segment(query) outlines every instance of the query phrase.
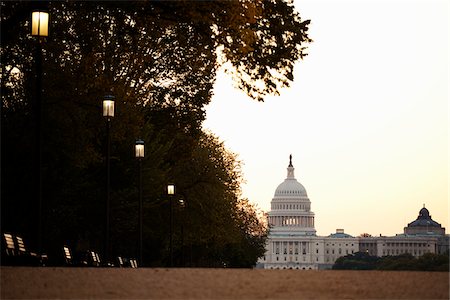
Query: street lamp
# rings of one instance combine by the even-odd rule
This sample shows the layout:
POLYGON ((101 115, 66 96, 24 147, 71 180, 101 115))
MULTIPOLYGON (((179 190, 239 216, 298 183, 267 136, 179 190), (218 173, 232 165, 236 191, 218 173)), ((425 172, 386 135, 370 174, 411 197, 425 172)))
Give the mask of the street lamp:
POLYGON ((144 149, 144 141, 142 140, 137 140, 135 146, 135 154, 138 159, 144 158, 145 154, 144 149))
POLYGON ((35 190, 37 194, 38 202, 38 251, 42 254, 43 224, 42 226, 43 220, 42 214, 43 208, 42 185, 42 127, 41 123, 42 105, 42 45, 41 47, 42 38, 48 36, 49 18, 49 13, 45 11, 33 11, 31 15, 31 35, 37 38, 35 58, 36 72, 36 87, 34 108, 35 126, 35 181, 35 190))
POLYGON ((175 193, 175 185, 171 184, 170 183, 167 187, 167 192, 169 196, 173 196, 175 193))
POLYGON ((34 11, 32 12, 31 33, 32 36, 45 37, 49 36, 48 35, 49 16, 48 12, 40 10, 41 11, 34 11))
POLYGON ((137 140, 135 144, 135 155, 138 160, 139 166, 139 237, 138 248, 139 254, 138 256, 139 262, 142 266, 143 264, 143 254, 142 256, 143 250, 143 214, 142 191, 142 159, 143 159, 145 155, 144 146, 144 141, 142 140, 137 140))
POLYGON ((173 184, 169 184, 167 187, 167 192, 169 196, 170 216, 170 241, 169 245, 170 257, 170 267, 173 267, 173 211, 172 198, 175 193, 175 185, 173 184))
POLYGON ((181 210, 181 266, 184 267, 184 245, 184 211, 186 204, 187 203, 183 200, 185 199, 179 199, 179 203, 181 210))
POLYGON ((106 132, 107 137, 106 154, 107 175, 106 190, 107 188, 106 199, 105 233, 104 250, 105 260, 107 261, 109 258, 110 244, 110 147, 111 142, 110 139, 110 135, 111 121, 114 116, 114 101, 115 97, 112 95, 105 95, 103 99, 103 115, 106 119, 107 123, 106 132))
POLYGON ((111 118, 114 117, 114 101, 115 97, 112 95, 105 95, 103 101, 103 116, 106 117, 109 122, 111 118))

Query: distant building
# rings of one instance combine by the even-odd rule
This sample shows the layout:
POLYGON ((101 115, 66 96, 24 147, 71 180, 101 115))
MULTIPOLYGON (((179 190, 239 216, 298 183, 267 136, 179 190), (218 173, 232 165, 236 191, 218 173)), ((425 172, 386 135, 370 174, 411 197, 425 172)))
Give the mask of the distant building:
POLYGON ((419 211, 419 215, 416 220, 408 224, 404 229, 404 234, 409 235, 445 235, 445 229, 438 223, 432 220, 431 216, 428 210, 424 207, 419 211))
POLYGON ((274 196, 271 202, 271 210, 268 214, 268 221, 270 229, 266 245, 266 253, 258 262, 257 267, 268 269, 329 269, 339 257, 358 252, 366 252, 375 256, 397 255, 409 253, 417 257, 426 253, 443 253, 448 250, 449 236, 445 234, 445 229, 438 223, 432 220, 428 211, 425 207, 420 210, 419 217, 404 228, 404 233, 391 237, 372 237, 368 236, 354 237, 345 233, 343 229, 337 229, 336 232, 326 237, 316 236, 314 214, 311 210, 311 203, 303 185, 296 180, 291 155, 287 171, 287 178, 276 188, 274 196))
POLYGON ((373 256, 387 256, 389 255, 394 256, 408 253, 416 257, 418 257, 426 253, 438 253, 438 237, 416 236, 397 235, 392 237, 359 237, 359 252, 366 252, 373 256))

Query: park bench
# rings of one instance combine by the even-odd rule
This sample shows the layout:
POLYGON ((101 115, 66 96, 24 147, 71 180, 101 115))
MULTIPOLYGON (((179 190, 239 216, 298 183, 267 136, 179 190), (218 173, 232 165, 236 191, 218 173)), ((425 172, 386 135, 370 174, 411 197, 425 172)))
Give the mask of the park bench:
POLYGON ((68 246, 64 246, 63 248, 64 258, 65 265, 71 265, 73 264, 73 260, 72 257, 71 252, 68 246))
POLYGON ((137 260, 132 258, 126 258, 119 256, 117 258, 117 264, 116 266, 120 268, 125 267, 136 268, 138 267, 137 262, 137 260))
POLYGON ((10 233, 2 233, 2 247, 5 251, 2 251, 2 264, 7 265, 39 266, 45 265, 47 261, 47 254, 39 255, 26 249, 24 241, 20 236, 16 236, 10 233))
POLYGON ((130 267, 132 268, 136 268, 138 267, 137 260, 135 259, 131 259, 129 260, 130 262, 130 267))
POLYGON ((8 256, 13 256, 16 254, 15 251, 15 249, 16 251, 13 237, 11 234, 5 233, 3 236, 4 242, 5 244, 3 249, 5 249, 5 254, 8 256))
POLYGON ((81 253, 81 254, 78 258, 76 265, 78 266, 99 267, 125 267, 126 265, 126 259, 122 257, 117 257, 115 262, 110 262, 102 261, 98 253, 94 251, 90 250, 89 250, 81 253))
POLYGON ((101 262, 98 253, 97 253, 94 251, 89 251, 89 259, 90 257, 88 264, 91 266, 99 267, 101 264, 101 262))
POLYGON ((124 267, 124 259, 120 256, 118 256, 117 259, 117 266, 120 268, 124 267))
POLYGON ((100 266, 100 259, 98 254, 94 251, 89 250, 82 253, 80 258, 79 259, 79 265, 82 266, 92 267, 96 267, 100 266))

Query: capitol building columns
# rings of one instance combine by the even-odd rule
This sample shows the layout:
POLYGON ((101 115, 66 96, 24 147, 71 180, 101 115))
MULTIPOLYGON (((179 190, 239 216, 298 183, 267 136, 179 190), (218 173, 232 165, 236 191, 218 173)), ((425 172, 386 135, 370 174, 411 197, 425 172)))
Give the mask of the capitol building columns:
POLYGON ((314 217, 296 216, 269 216, 269 224, 273 227, 282 227, 286 226, 295 227, 303 227, 314 228, 314 217))

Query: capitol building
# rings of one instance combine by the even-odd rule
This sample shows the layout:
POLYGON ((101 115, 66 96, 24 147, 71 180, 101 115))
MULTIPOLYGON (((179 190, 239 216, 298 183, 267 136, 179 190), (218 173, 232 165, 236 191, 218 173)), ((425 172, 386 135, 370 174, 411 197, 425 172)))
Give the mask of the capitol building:
POLYGON ((276 189, 271 204, 271 210, 268 214, 268 221, 270 229, 266 244, 266 254, 258 260, 257 268, 274 269, 330 269, 339 257, 358 252, 366 252, 371 255, 382 256, 409 253, 417 257, 426 253, 443 253, 449 250, 449 235, 445 235, 445 229, 438 223, 434 221, 425 206, 420 210, 417 220, 410 223, 404 228, 404 233, 389 237, 384 236, 376 237, 354 237, 345 233, 343 229, 337 229, 335 233, 328 236, 316 236, 314 213, 311 209, 311 202, 303 185, 296 180, 291 155, 286 178, 276 189))

